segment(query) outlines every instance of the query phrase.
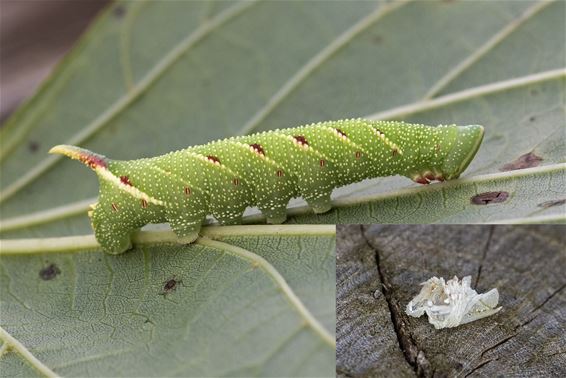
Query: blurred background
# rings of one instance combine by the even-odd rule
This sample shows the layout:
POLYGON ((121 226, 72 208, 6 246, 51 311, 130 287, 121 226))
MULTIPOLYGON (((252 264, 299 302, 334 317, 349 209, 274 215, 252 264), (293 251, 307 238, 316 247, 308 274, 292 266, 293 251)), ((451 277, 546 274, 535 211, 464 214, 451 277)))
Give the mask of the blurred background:
POLYGON ((3 123, 19 104, 31 96, 57 63, 71 47, 99 11, 110 1, 102 0, 0 0, 0 122, 3 123))

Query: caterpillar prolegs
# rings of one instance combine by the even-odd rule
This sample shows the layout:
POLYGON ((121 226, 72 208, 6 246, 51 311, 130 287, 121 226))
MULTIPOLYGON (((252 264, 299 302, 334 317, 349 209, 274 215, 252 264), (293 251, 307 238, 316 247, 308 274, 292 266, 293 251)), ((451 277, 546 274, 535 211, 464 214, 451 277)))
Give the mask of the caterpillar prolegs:
POLYGON ((106 252, 117 254, 131 248, 130 233, 147 224, 169 222, 173 230, 183 242, 191 242, 195 240, 206 216, 211 214, 222 224, 238 224, 246 207, 257 206, 271 223, 282 223, 286 218, 286 206, 292 197, 302 196, 317 214, 331 209, 330 195, 334 188, 369 178, 394 175, 403 175, 421 184, 458 178, 472 160, 483 138, 483 127, 478 125, 464 126, 429 126, 396 122, 353 119, 327 122, 220 140, 155 157, 128 161, 115 161, 82 148, 65 145, 56 146, 49 152, 62 154, 81 161, 97 173, 100 184, 99 200, 89 213, 96 238, 106 252))

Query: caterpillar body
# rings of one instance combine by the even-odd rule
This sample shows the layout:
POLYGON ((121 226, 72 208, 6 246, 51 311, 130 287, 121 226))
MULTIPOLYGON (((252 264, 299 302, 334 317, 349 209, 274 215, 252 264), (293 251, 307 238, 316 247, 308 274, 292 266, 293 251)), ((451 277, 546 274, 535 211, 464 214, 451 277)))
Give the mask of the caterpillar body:
POLYGON ((238 224, 246 207, 258 206, 269 223, 282 223, 286 218, 286 206, 292 197, 302 196, 317 214, 331 209, 330 195, 334 188, 369 178, 400 174, 424 185, 435 180, 442 181, 458 178, 473 158, 483 138, 483 127, 478 125, 462 126, 453 125, 436 127, 398 122, 353 119, 326 122, 293 128, 277 130, 220 140, 155 157, 128 161, 117 161, 75 146, 61 145, 52 148, 49 153, 58 153, 81 161, 96 172, 100 183, 99 199, 89 213, 96 238, 106 252, 116 254, 131 249, 130 233, 147 224, 168 222, 183 243, 195 241, 206 215, 212 215, 222 224, 238 224))

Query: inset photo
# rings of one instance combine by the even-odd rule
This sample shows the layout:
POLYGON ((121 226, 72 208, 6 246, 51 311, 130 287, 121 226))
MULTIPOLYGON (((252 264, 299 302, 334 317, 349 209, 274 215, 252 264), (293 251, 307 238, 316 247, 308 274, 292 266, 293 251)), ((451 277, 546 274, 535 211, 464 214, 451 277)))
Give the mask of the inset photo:
POLYGON ((566 275, 566 227, 557 225, 524 226, 516 225, 341 225, 337 227, 337 329, 337 377, 393 376, 398 377, 431 376, 566 376, 566 275))

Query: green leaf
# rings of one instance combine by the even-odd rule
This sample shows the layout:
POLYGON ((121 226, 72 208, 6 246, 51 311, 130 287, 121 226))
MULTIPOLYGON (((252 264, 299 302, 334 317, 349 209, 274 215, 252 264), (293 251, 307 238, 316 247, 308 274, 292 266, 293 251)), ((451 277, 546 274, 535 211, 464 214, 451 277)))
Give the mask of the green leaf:
POLYGON ((410 224, 419 218, 419 223, 467 223, 474 222, 497 223, 566 223, 564 212, 564 200, 556 201, 557 193, 564 191, 565 174, 563 165, 550 165, 535 169, 527 169, 497 174, 482 175, 455 181, 442 185, 431 185, 424 189, 415 187, 397 191, 396 193, 372 194, 335 200, 335 210, 320 216, 312 215, 307 208, 294 209, 295 216, 292 221, 299 223, 326 223, 347 224, 352 219, 357 219, 361 223, 387 223, 410 224), (503 201, 508 208, 505 214, 508 218, 502 218, 500 201, 503 201))
MULTIPOLYGON (((495 189, 506 177, 502 169, 533 167, 529 193, 544 185, 539 168, 563 163, 566 50, 559 35, 564 35, 564 2, 509 1, 487 2, 399 2, 388 3, 375 2, 335 2, 331 4, 275 2, 118 2, 104 13, 36 96, 1 128, 1 230, 27 228, 2 237, 83 234, 90 231, 88 222, 68 218, 86 211, 85 199, 97 196, 96 177, 79 165, 45 153, 51 146, 62 143, 78 144, 116 159, 129 159, 160 154, 218 138, 323 120, 364 116, 377 119, 400 119, 431 124, 447 123, 484 124, 487 134, 475 160, 463 176, 467 179, 490 173, 495 189), (32 215, 14 227, 6 227, 19 217, 32 215), (45 212, 65 221, 54 224, 45 212), (33 141, 38 148, 31 152, 27 146, 33 141)), ((520 213, 510 201, 452 214, 466 205, 457 202, 438 222, 494 222, 516 218, 525 219, 538 210, 535 199, 515 192, 511 198, 531 205, 520 213)), ((359 194, 394 196, 415 185, 401 178, 382 178, 374 180, 337 190, 336 197, 361 198, 359 194)), ((395 222, 399 215, 390 206, 378 218, 385 222, 395 222)), ((412 222, 429 222, 428 212, 411 212, 412 222)), ((554 201, 566 197, 563 184, 551 196, 554 201)), ((553 215, 557 208, 549 207, 540 211, 540 216, 553 215)), ((565 167, 559 164, 551 177, 559 179, 565 167)), ((361 222, 352 211, 343 222, 361 222)), ((419 201, 420 193, 415 189, 412 201, 419 201)))
POLYGON ((101 252, 92 236, 16 241, 4 241, 2 249, 1 270, 2 326, 0 338, 7 347, 0 359, 0 369, 4 376, 31 375, 29 370, 47 375, 80 376, 333 376, 335 363, 335 238, 333 226, 235 226, 207 229, 207 236, 188 246, 178 245, 172 232, 140 233, 135 239, 136 249, 115 257, 101 252))

